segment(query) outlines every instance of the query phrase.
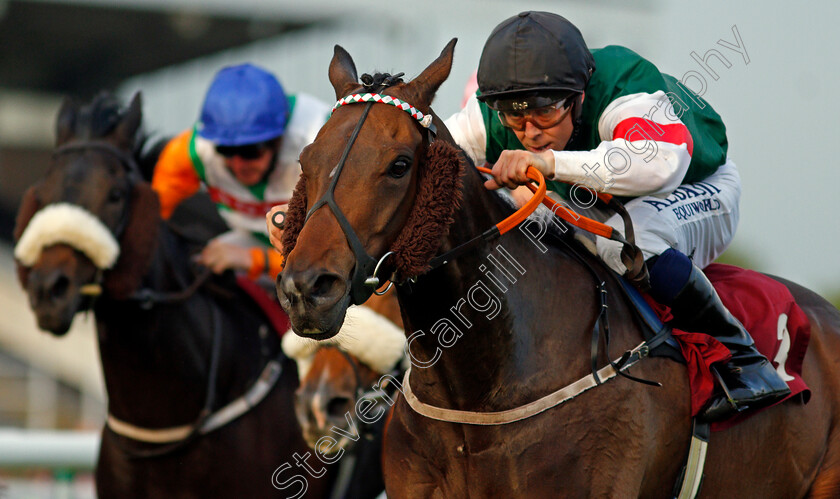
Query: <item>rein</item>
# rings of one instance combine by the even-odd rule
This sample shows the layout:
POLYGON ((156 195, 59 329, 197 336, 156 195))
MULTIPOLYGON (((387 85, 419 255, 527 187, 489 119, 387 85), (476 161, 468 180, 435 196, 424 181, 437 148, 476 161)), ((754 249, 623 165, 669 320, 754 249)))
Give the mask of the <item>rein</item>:
MULTIPOLYGON (((627 375, 623 371, 649 354, 649 350, 668 338, 669 330, 663 328, 650 340, 644 342, 601 369, 596 369, 600 332, 603 328, 605 346, 610 346, 605 284, 590 265, 572 249, 572 254, 592 272, 598 284, 601 307, 593 329, 591 354, 592 374, 539 400, 518 408, 494 413, 479 413, 438 408, 421 403, 411 391, 409 383, 410 369, 405 373, 404 382, 406 399, 414 410, 421 414, 444 421, 472 424, 505 424, 527 418, 553 407, 617 375, 621 375, 643 383, 658 384, 627 375)), ((370 90, 378 84, 379 90, 365 94, 352 94, 339 100, 333 110, 345 105, 365 102, 366 106, 343 151, 338 163, 331 174, 333 178, 325 193, 307 213, 304 223, 322 206, 327 205, 332 211, 342 229, 355 256, 356 263, 351 281, 350 296, 352 304, 360 304, 367 300, 379 285, 378 271, 382 264, 392 253, 388 252, 378 261, 369 255, 349 222, 335 201, 334 192, 350 151, 374 103, 390 104, 410 114, 419 124, 427 129, 429 144, 434 140, 435 130, 430 128, 432 115, 424 115, 409 104, 390 96, 383 96, 379 92, 400 81, 400 74, 395 76, 385 75, 384 80, 375 84, 363 74, 364 87, 370 90)), ((443 254, 432 258, 429 263, 429 271, 442 266, 482 243, 489 242, 519 225, 542 203, 566 221, 582 229, 623 244, 622 259, 628 269, 628 277, 643 287, 647 282, 647 274, 642 254, 635 245, 635 239, 631 220, 625 209, 610 194, 594 193, 598 198, 619 213, 625 224, 626 239, 610 226, 581 216, 574 217, 569 214, 558 214, 559 208, 565 208, 546 196, 546 184, 542 174, 532 166, 525 172, 529 179, 537 182, 539 186, 527 185, 536 194, 521 208, 489 229, 443 254)), ((477 167, 479 171, 490 173, 489 168, 477 167)), ((359 382, 358 373, 351 360, 351 364, 359 382)))

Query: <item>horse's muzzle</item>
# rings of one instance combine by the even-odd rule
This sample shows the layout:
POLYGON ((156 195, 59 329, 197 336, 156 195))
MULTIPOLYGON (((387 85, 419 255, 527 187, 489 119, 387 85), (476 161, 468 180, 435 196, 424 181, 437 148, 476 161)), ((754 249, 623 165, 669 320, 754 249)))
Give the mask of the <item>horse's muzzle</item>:
POLYGON ((297 272, 286 269, 277 278, 277 292, 280 303, 290 318, 294 332, 301 336, 318 340, 327 339, 337 334, 343 321, 346 310, 349 305, 348 284, 346 279, 335 273, 310 269, 305 269, 297 272))
POLYGON ((37 269, 30 273, 27 284, 27 291, 31 307, 36 315, 38 326, 41 330, 49 331, 58 336, 64 335, 69 329, 75 314, 81 306, 83 296, 78 292, 78 288, 69 276, 61 269, 37 269))

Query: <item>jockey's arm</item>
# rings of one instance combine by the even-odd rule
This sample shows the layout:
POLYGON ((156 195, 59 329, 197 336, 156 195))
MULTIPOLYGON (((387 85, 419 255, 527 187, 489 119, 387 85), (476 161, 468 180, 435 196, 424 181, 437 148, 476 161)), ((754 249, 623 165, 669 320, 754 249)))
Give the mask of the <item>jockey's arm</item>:
MULTIPOLYGON (((636 196, 668 193, 680 185, 688 169, 693 143, 689 130, 675 114, 670 102, 662 91, 651 94, 640 93, 622 97, 610 104, 600 116, 598 127, 601 142, 596 149, 585 151, 545 151, 537 153, 521 150, 505 150, 493 167, 494 180, 489 180, 485 185, 489 188, 497 188, 503 185, 511 186, 528 182, 524 172, 530 166, 537 168, 548 178, 573 183, 579 183, 596 190, 622 196, 636 196), (651 114, 652 109, 658 109, 656 113, 651 114)), ((458 144, 476 161, 483 162, 486 133, 478 103, 473 97, 463 110, 446 120, 446 124, 458 144)))
POLYGON ((201 184, 200 179, 193 165, 189 152, 189 144, 192 131, 188 130, 177 136, 168 143, 163 150, 156 165, 152 181, 152 187, 156 192, 160 200, 161 216, 166 219, 170 217, 176 208, 182 201, 196 193, 199 189, 201 184))
POLYGON ((283 267, 284 259, 280 252, 271 247, 261 245, 246 247, 215 239, 210 241, 200 254, 198 259, 201 264, 209 268, 215 273, 221 273, 229 269, 246 271, 250 279, 255 280, 264 274, 274 279, 283 267))
POLYGON ((553 151, 553 178, 572 183, 580 183, 596 190, 616 195, 633 197, 669 193, 678 187, 687 173, 693 148, 693 141, 688 128, 676 115, 670 102, 662 90, 654 93, 639 93, 621 97, 612 102, 603 112, 598 123, 598 130, 601 142, 596 149, 588 151, 553 151))

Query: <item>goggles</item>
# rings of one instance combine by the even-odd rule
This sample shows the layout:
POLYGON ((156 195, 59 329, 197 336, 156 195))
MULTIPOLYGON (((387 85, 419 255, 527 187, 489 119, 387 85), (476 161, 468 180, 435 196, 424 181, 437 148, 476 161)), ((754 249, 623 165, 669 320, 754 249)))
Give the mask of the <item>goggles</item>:
POLYGON ((228 146, 216 145, 216 152, 226 158, 240 157, 241 159, 252 160, 262 157, 269 148, 266 143, 260 143, 256 144, 250 144, 238 146, 228 146))
POLYGON ((497 112, 499 119, 503 126, 510 128, 516 131, 523 131, 526 126, 526 122, 530 121, 535 128, 546 129, 555 126, 565 119, 571 109, 571 105, 574 101, 574 96, 571 96, 559 101, 548 105, 524 110, 506 110, 497 112))

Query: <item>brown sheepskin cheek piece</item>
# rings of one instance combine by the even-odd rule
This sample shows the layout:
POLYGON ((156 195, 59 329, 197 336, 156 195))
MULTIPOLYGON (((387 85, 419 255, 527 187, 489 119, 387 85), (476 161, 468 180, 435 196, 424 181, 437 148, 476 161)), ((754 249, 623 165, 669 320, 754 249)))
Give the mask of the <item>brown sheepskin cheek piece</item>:
POLYGON ((422 274, 427 271, 429 262, 438 250, 452 223, 461 198, 462 177, 464 173, 466 163, 462 154, 453 145, 440 140, 434 142, 428 149, 419 173, 417 198, 405 227, 392 246, 398 279, 401 280, 422 274))
MULTIPOLYGON (((421 274, 427 270, 429 261, 434 256, 454 219, 454 214, 458 208, 461 196, 462 177, 465 169, 465 161, 461 153, 451 144, 441 141, 436 141, 427 150, 426 156, 420 166, 417 198, 406 225, 392 246, 397 273, 401 279, 421 274)), ((286 215, 286 227, 282 236, 283 254, 286 258, 294 247, 306 216, 305 178, 301 177, 296 187, 286 215)))
POLYGON ((283 247, 282 253, 284 258, 288 258, 289 253, 294 249, 298 236, 303 226, 306 216, 306 207, 307 203, 306 194, 306 186, 305 177, 301 176, 295 188, 287 210, 285 221, 285 228, 281 240, 283 247))

